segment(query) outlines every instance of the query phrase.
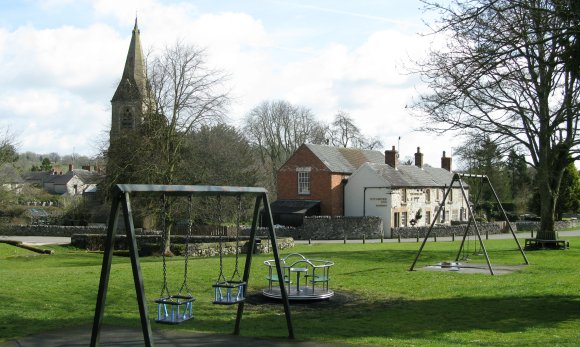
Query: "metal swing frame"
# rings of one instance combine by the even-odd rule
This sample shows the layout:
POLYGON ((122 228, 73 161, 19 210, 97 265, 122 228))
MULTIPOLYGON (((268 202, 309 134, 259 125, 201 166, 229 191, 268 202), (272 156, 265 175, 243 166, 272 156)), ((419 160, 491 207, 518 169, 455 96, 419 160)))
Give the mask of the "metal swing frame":
POLYGON ((463 185, 462 178, 480 178, 482 183, 487 183, 492 192, 505 220, 523 258, 526 265, 530 265, 524 251, 517 238, 505 211, 487 175, 466 174, 454 173, 453 177, 449 186, 444 195, 443 199, 431 224, 425 236, 417 254, 409 270, 409 271, 413 271, 416 264, 439 216, 443 208, 444 210, 446 199, 453 188, 455 182, 457 182, 461 190, 462 195, 467 207, 468 213, 468 223, 464 233, 460 247, 456 257, 456 262, 458 261, 464 246, 465 241, 472 223, 473 223, 478 240, 485 257, 490 274, 494 276, 494 271, 486 248, 481 236, 477 222, 463 185))
MULTIPOLYGON (((283 275, 280 261, 272 216, 267 190, 260 187, 206 186, 182 185, 117 184, 113 189, 113 196, 107 231, 106 240, 92 331, 90 346, 97 346, 102 325, 113 256, 115 235, 117 230, 120 211, 122 209, 126 235, 129 247, 132 271, 145 346, 154 346, 145 293, 143 283, 143 278, 140 266, 137 244, 130 199, 130 194, 164 194, 168 196, 187 196, 250 195, 255 196, 255 201, 247 255, 242 279, 247 285, 250 273, 252 258, 256 237, 260 208, 263 204, 263 210, 265 217, 276 265, 278 275, 281 279, 283 275)), ((294 334, 289 303, 283 280, 279 284, 281 291, 289 339, 294 339, 294 334)), ((236 321, 233 334, 239 336, 245 301, 238 302, 236 321)))

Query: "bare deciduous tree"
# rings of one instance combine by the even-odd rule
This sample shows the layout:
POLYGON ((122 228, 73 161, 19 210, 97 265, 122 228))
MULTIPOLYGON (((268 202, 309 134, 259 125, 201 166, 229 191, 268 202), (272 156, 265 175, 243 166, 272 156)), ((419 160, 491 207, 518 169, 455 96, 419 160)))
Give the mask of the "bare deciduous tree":
POLYGON ((156 118, 151 121, 154 128, 150 129, 159 140, 159 150, 163 157, 162 177, 160 183, 173 184, 177 165, 182 158, 179 154, 185 142, 185 136, 205 125, 215 124, 224 119, 226 107, 230 100, 227 91, 224 87, 226 77, 223 73, 208 68, 205 59, 205 55, 203 50, 177 42, 174 46, 168 47, 148 65, 148 76, 152 95, 148 116, 156 118))
POLYGON ((259 159, 263 166, 268 168, 271 181, 267 186, 271 191, 275 186, 276 171, 301 144, 306 143, 320 144, 324 142, 324 127, 314 119, 312 112, 307 108, 300 106, 295 106, 286 101, 265 101, 251 110, 249 114, 245 117, 243 129, 248 139, 257 151, 259 159))
POLYGON ((368 149, 372 150, 383 146, 380 140, 376 138, 366 138, 355 123, 350 114, 341 110, 336 114, 334 122, 328 127, 327 134, 329 143, 334 146, 368 149))
POLYGON ((567 59, 570 46, 575 46, 578 28, 573 16, 562 15, 561 11, 571 11, 569 7, 561 6, 566 1, 552 0, 456 0, 443 4, 426 1, 427 7, 438 12, 441 18, 431 29, 447 38, 446 46, 434 48, 425 61, 418 63, 417 69, 431 91, 423 94, 414 106, 420 111, 425 120, 424 130, 436 132, 457 131, 473 131, 488 135, 494 143, 525 148, 531 165, 537 170, 536 180, 540 194, 541 210, 541 228, 537 238, 555 239, 554 225, 555 209, 563 173, 568 163, 579 158, 580 148, 578 125, 580 84, 567 59))

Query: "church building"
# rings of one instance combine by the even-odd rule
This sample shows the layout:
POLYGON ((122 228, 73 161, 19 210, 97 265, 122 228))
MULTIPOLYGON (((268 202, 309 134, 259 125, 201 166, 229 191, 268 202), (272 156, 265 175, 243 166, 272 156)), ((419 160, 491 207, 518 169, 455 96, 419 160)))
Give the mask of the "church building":
POLYGON ((143 115, 147 108, 148 86, 146 71, 140 38, 140 33, 136 19, 122 76, 118 86, 111 101, 112 107, 112 118, 110 134, 111 141, 117 138, 125 131, 136 129, 142 121, 143 115))

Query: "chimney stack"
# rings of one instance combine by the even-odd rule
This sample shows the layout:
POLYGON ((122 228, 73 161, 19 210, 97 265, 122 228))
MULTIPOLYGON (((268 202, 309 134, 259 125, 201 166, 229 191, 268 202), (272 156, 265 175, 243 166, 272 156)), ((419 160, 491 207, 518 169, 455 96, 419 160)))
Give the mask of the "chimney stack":
POLYGON ((443 153, 441 160, 441 168, 451 172, 452 161, 451 157, 446 157, 446 153, 444 150, 443 153))
POLYGON ((423 166, 423 153, 420 152, 420 147, 417 147, 417 151, 414 156, 415 158, 415 166, 422 168, 423 166))
POLYGON ((392 146, 392 150, 385 150, 385 163, 394 168, 397 169, 399 162, 398 154, 395 148, 395 146, 392 146))
POLYGON ((74 168, 73 164, 69 164, 69 172, 72 172, 74 168))

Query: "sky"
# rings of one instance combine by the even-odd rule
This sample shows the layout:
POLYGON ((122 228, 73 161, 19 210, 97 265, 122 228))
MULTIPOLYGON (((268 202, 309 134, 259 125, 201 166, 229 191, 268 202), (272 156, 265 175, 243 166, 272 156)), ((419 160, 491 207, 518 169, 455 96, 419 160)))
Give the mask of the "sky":
POLYGON ((438 167, 443 150, 450 156, 459 142, 451 136, 435 136, 415 131, 421 125, 408 108, 423 87, 418 76, 408 73, 413 61, 422 59, 436 38, 419 34, 428 31, 423 21, 426 17, 419 0, 243 0, 197 0, 183 1, 161 0, 0 0, 0 129, 8 129, 16 137, 19 152, 72 154, 94 156, 108 139, 111 119, 111 99, 121 76, 134 23, 137 16, 144 51, 155 53, 179 41, 206 49, 208 66, 227 72, 233 102, 229 110, 229 123, 238 126, 251 109, 264 101, 281 100, 309 108, 318 120, 331 123, 338 111, 348 112, 366 136, 380 138, 386 150, 399 145, 401 159, 412 157, 419 146, 427 164, 438 167))

